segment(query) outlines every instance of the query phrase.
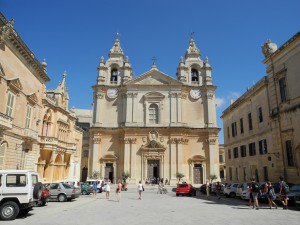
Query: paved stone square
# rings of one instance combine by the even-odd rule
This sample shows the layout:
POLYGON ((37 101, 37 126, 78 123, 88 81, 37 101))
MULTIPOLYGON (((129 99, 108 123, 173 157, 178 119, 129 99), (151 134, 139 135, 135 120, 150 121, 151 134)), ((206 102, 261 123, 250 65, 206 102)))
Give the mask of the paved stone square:
MULTIPOLYGON (((87 225, 110 225, 112 224, 117 225, 128 224, 132 225, 139 224, 176 224, 180 225, 191 224, 223 224, 221 225, 230 224, 253 224, 253 220, 258 224, 281 224, 298 225, 300 218, 300 209, 294 207, 287 210, 282 210, 282 207, 275 209, 269 209, 267 205, 262 205, 260 210, 249 209, 246 201, 235 199, 223 198, 219 200, 213 195, 208 201, 204 195, 197 192, 197 197, 192 197, 182 196, 176 197, 174 192, 172 192, 172 187, 168 187, 168 194, 157 194, 157 186, 146 186, 143 195, 142 200, 138 200, 137 188, 134 186, 129 186, 129 190, 122 192, 121 202, 116 202, 116 193, 112 192, 110 200, 105 200, 105 193, 98 194, 97 198, 93 198, 92 195, 86 196, 82 196, 74 201, 61 203, 57 202, 50 202, 46 207, 36 207, 30 212, 26 218, 17 218, 16 220, 5 222, 1 221, 0 224, 8 224, 19 225, 23 224, 54 225, 87 225)), ((113 191, 114 186, 110 187, 113 191)))

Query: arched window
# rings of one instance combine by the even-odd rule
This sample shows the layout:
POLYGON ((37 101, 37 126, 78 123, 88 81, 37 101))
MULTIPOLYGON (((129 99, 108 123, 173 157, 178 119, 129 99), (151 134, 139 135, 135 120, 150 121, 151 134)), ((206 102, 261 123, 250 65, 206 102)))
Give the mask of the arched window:
POLYGON ((158 108, 157 104, 152 103, 149 107, 149 123, 156 124, 158 124, 158 119, 159 117, 158 112, 158 108))
POLYGON ((111 83, 117 83, 118 79, 118 70, 117 69, 113 69, 111 72, 111 83))
POLYGON ((192 69, 191 72, 191 81, 193 82, 197 82, 199 80, 198 71, 196 69, 192 69))

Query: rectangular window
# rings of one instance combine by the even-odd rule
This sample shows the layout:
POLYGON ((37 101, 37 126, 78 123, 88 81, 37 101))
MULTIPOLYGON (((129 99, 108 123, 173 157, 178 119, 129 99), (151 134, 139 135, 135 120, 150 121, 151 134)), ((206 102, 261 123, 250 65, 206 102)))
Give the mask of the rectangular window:
POLYGON ((29 105, 27 105, 27 110, 26 117, 25 128, 30 128, 31 121, 32 107, 29 105))
POLYGON ((242 135, 244 132, 243 122, 243 118, 240 118, 240 131, 242 135))
POLYGON ((261 155, 266 154, 268 153, 267 148, 267 142, 265 138, 264 140, 260 140, 259 143, 259 152, 261 155))
POLYGON ((288 166, 294 166, 293 151, 292 147, 292 143, 291 140, 289 140, 284 143, 286 144, 286 148, 287 160, 288 166))
POLYGON ((223 155, 219 155, 219 163, 223 163, 224 162, 223 157, 223 155))
POLYGON ((228 159, 231 159, 231 149, 228 149, 228 159))
POLYGON ((235 122, 231 124, 232 132, 232 137, 238 136, 237 135, 237 133, 236 122, 235 122))
POLYGON ((15 96, 12 92, 8 92, 8 98, 6 108, 6 115, 10 116, 11 117, 12 117, 13 109, 14 104, 15 96))
POLYGON ((239 179, 238 167, 237 169, 236 167, 236 181, 240 180, 239 179))
POLYGON ((249 146, 249 155, 252 156, 256 155, 255 143, 250 143, 249 146))
POLYGON ((258 117, 259 123, 263 122, 262 108, 260 106, 258 109, 258 117))
POLYGON ((27 178, 26 180, 26 175, 24 174, 10 174, 6 176, 6 183, 7 187, 24 187, 26 186, 27 178))
POLYGON ((88 157, 89 153, 89 151, 88 150, 84 150, 83 158, 84 157, 88 157))
POLYGON ((268 168, 266 165, 264 168, 263 166, 264 179, 265 181, 269 180, 268 175, 268 168))
POLYGON ((285 78, 281 78, 279 81, 279 86, 280 92, 281 102, 283 102, 287 101, 287 91, 286 82, 285 78))
POLYGON ((242 145, 241 147, 240 145, 240 149, 241 157, 246 157, 247 153, 246 155, 246 145, 242 145))
POLYGON ((249 130, 252 130, 253 129, 252 122, 252 117, 251 113, 248 113, 248 118, 249 130))
POLYGON ((234 149, 233 148, 234 158, 238 158, 238 147, 236 147, 234 149))
POLYGON ((244 181, 247 181, 247 176, 246 167, 243 168, 243 173, 244 181))
POLYGON ((229 178, 232 182, 232 169, 233 168, 229 167, 229 178))
POLYGON ((230 131, 228 126, 227 128, 227 137, 229 140, 230 136, 230 131))

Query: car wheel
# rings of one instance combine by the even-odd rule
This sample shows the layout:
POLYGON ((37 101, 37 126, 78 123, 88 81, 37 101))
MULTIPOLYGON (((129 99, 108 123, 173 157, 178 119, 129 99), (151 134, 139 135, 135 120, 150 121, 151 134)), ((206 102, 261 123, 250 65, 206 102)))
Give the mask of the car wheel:
POLYGON ((17 216, 19 213, 19 209, 20 211, 18 204, 14 202, 10 201, 3 203, 0 208, 0 216, 1 220, 14 220, 17 216))
POLYGON ((83 195, 87 195, 87 191, 85 190, 83 191, 82 192, 83 195))
POLYGON ((39 182, 35 184, 33 191, 33 198, 36 199, 40 199, 42 194, 42 187, 43 187, 41 182, 39 182))
POLYGON ((58 201, 61 202, 65 202, 67 199, 65 195, 64 194, 60 194, 58 197, 58 201))
POLYGON ((176 196, 178 196, 180 195, 176 193, 176 196))
POLYGON ((296 202, 294 197, 290 197, 288 201, 288 205, 292 206, 296 206, 296 202))
POLYGON ((236 197, 236 193, 232 192, 231 192, 229 196, 232 198, 235 198, 236 197))
POLYGON ((194 191, 194 196, 196 196, 196 191, 194 191))
POLYGON ((192 196, 192 192, 191 193, 190 191, 189 196, 192 196))

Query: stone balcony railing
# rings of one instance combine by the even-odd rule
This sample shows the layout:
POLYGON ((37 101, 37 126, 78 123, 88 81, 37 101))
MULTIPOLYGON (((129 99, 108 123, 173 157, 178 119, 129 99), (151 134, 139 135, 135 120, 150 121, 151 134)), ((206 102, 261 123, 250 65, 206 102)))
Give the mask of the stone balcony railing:
POLYGON ((52 149, 54 149, 58 148, 63 149, 67 151, 76 151, 76 144, 74 143, 70 143, 63 141, 56 139, 58 138, 52 137, 40 136, 39 143, 45 146, 52 146, 51 150, 52 149))
POLYGON ((0 113, 0 129, 12 129, 12 118, 2 113, 0 113))
POLYGON ((31 130, 33 129, 25 128, 23 131, 23 137, 26 139, 32 140, 36 140, 38 139, 38 135, 37 131, 31 130))

